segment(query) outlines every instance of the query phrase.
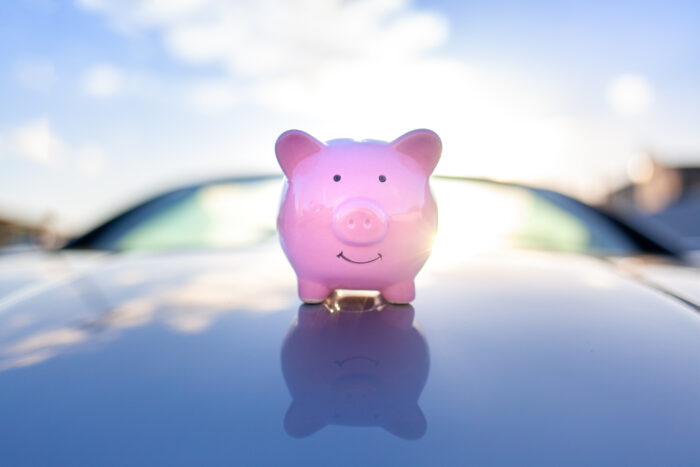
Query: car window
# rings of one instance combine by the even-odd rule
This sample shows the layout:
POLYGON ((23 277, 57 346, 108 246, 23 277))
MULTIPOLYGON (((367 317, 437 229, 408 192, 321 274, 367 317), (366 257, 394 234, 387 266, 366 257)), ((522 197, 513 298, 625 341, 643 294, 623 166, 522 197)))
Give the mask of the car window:
POLYGON ((596 214, 594 210, 563 196, 524 187, 491 182, 467 181, 456 179, 441 179, 432 184, 439 208, 439 226, 436 247, 443 243, 447 244, 451 251, 480 251, 501 248, 535 249, 577 253, 629 254, 635 250, 634 244, 621 232, 596 214))
POLYGON ((115 242, 116 249, 121 251, 196 248, 232 248, 253 245, 275 236, 275 216, 279 198, 280 180, 251 183, 223 183, 203 186, 178 200, 147 217, 123 233, 115 242))

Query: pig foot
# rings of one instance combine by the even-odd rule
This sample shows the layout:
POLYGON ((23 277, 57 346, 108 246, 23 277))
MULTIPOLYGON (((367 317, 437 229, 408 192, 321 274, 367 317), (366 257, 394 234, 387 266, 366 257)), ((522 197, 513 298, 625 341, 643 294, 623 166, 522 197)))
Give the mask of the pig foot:
POLYGON ((406 304, 412 301, 415 297, 415 288, 413 280, 409 281, 398 283, 381 290, 381 293, 388 302, 396 304, 406 304))
POLYGON ((299 295, 303 302, 309 304, 317 304, 323 302, 329 295, 331 291, 327 286, 314 282, 306 280, 299 280, 298 287, 299 295))

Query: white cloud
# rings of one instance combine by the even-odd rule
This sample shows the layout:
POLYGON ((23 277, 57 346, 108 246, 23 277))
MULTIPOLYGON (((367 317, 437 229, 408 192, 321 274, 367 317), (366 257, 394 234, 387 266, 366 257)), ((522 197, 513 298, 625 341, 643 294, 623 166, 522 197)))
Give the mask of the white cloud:
MULTIPOLYGON (((203 113, 214 113, 232 109, 239 104, 241 96, 276 111, 285 104, 271 101, 269 90, 293 82, 309 88, 340 67, 352 68, 358 62, 364 71, 366 62, 411 61, 438 47, 447 37, 448 27, 445 19, 441 14, 412 10, 406 0, 361 0, 350 2, 339 0, 265 0, 256 2, 220 0, 125 0, 118 1, 78 0, 78 4, 87 9, 105 14, 121 29, 153 29, 161 33, 165 45, 175 58, 194 65, 213 64, 221 66, 229 78, 218 78, 196 84, 184 93, 186 103, 203 113)), ((336 96, 347 94, 348 88, 338 82, 336 96)), ((104 87, 94 84, 92 94, 104 95, 104 87)), ((409 81, 411 76, 401 76, 401 82, 409 81)), ((301 113, 308 114, 311 109, 300 109, 301 113)))
POLYGON ((189 98, 189 103, 196 109, 204 113, 215 113, 233 109, 240 102, 240 98, 233 83, 223 80, 217 81, 209 81, 196 84, 190 91, 189 98))
POLYGON ((107 98, 115 96, 123 90, 124 84, 124 77, 122 71, 113 65, 107 64, 97 64, 88 68, 83 75, 82 82, 82 86, 85 93, 91 97, 102 98, 107 98))
POLYGON ((103 174, 107 161, 107 157, 104 151, 97 143, 87 143, 80 146, 68 144, 53 130, 50 120, 45 116, 22 124, 0 135, 0 155, 5 154, 37 163, 50 168, 72 168, 85 175, 93 176, 103 174))
POLYGON ((19 127, 12 132, 11 141, 12 141, 10 151, 16 155, 22 157, 47 165, 53 165, 62 159, 64 152, 64 144, 53 131, 48 118, 44 117, 27 123, 19 127))
MULTIPOLYGON (((600 172, 608 169, 590 156, 601 153, 601 159, 619 155, 620 137, 603 134, 590 124, 567 116, 547 92, 537 92, 510 73, 485 69, 439 54, 450 30, 445 15, 415 8, 409 0, 262 0, 258 1, 192 0, 77 0, 83 7, 104 14, 120 29, 155 31, 173 58, 206 70, 218 65, 220 76, 180 92, 187 104, 207 113, 229 110, 243 104, 261 108, 283 121, 304 122, 305 129, 321 139, 342 137, 390 139, 416 127, 430 127, 442 135, 446 150, 437 172, 545 182, 568 188, 578 183, 581 193, 591 192, 591 185, 600 185, 600 172), (586 176, 590 182, 588 186, 579 183, 586 176)), ((650 94, 637 86, 637 109, 643 109, 650 104, 650 94)), ((263 147, 237 138, 236 144, 263 147)))
POLYGON ((104 171, 107 159, 105 154, 101 147, 95 144, 86 144, 80 148, 74 160, 74 165, 77 170, 84 175, 93 176, 102 174, 104 171))
POLYGON ((624 115, 633 115, 640 114, 648 110, 653 103, 654 95, 652 87, 648 81, 642 76, 634 74, 624 74, 617 77, 608 85, 607 92, 607 97, 609 105, 617 112, 624 115))
POLYGON ((255 1, 195 0, 127 0, 108 2, 93 0, 79 0, 79 4, 86 8, 107 14, 113 22, 123 28, 156 28, 161 30, 167 47, 175 57, 193 64, 212 63, 222 65, 232 74, 257 77, 295 72, 307 73, 339 58, 413 56, 440 45, 446 37, 448 28, 443 16, 433 13, 412 11, 403 0, 361 0, 350 2, 339 0, 273 0, 255 1))
POLYGON ((23 87, 30 90, 44 92, 49 91, 53 86, 57 79, 57 74, 54 65, 50 61, 41 59, 26 59, 16 64, 14 70, 14 76, 17 82, 23 87))

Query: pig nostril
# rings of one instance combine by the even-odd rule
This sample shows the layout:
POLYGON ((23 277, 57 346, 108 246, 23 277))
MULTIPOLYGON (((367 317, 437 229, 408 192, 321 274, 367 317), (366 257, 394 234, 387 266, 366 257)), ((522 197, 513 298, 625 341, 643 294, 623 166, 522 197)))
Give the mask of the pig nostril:
POLYGON ((365 219, 364 222, 364 227, 366 228, 370 228, 372 225, 372 221, 369 219, 365 219))
POLYGON ((347 223, 348 228, 353 229, 355 225, 355 222, 352 218, 348 220, 347 223))

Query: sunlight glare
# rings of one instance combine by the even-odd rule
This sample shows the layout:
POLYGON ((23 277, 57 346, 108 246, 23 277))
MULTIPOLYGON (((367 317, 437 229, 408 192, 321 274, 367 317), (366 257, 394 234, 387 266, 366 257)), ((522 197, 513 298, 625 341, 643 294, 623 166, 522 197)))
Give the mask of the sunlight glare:
POLYGON ((609 84, 607 92, 608 102, 615 111, 623 115, 635 115, 643 113, 650 108, 653 102, 653 91, 651 86, 647 80, 642 76, 634 74, 625 74, 617 77, 609 84))
POLYGON ((470 255, 487 252, 510 246, 510 237, 522 223, 528 208, 528 199, 524 197, 516 197, 488 186, 457 181, 450 181, 441 183, 434 189, 439 213, 439 226, 430 261, 443 264, 449 264, 470 255))

